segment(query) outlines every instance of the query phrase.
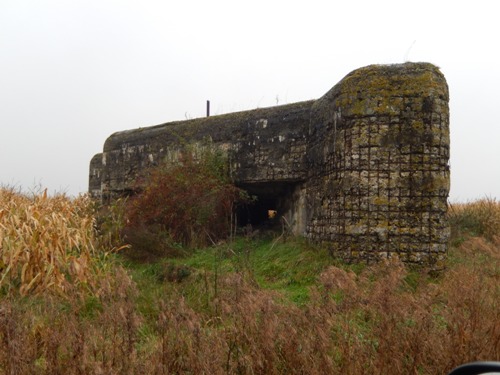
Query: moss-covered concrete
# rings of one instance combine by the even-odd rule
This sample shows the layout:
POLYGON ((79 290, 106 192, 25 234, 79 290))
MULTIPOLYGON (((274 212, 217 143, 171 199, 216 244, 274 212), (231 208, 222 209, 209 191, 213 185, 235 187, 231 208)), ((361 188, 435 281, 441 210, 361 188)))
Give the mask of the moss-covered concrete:
POLYGON ((448 231, 445 217, 449 187, 449 94, 445 78, 438 68, 429 63, 407 63, 392 65, 373 65, 353 71, 318 100, 154 126, 112 134, 105 143, 103 152, 92 159, 89 188, 93 195, 106 199, 133 189, 137 176, 142 170, 162 162, 174 163, 184 149, 195 150, 208 141, 228 153, 231 173, 235 182, 245 187, 288 184, 290 212, 284 213, 289 221, 297 221, 296 231, 312 240, 327 243, 334 254, 352 261, 371 261, 389 257, 398 257, 407 262, 433 265, 439 267, 446 253, 448 231))
POLYGON ((309 195, 309 210, 313 219, 306 228, 309 238, 327 242, 335 254, 352 261, 365 260, 369 261, 387 257, 398 257, 408 262, 431 264, 439 268, 446 253, 448 231, 445 216, 447 207, 446 202, 449 190, 449 133, 448 88, 444 77, 437 67, 426 63, 408 63, 388 66, 372 65, 352 72, 312 106, 312 126, 308 149, 312 159, 320 162, 314 170, 319 178, 309 177, 309 191, 315 191, 328 205, 320 204, 313 194, 309 195))

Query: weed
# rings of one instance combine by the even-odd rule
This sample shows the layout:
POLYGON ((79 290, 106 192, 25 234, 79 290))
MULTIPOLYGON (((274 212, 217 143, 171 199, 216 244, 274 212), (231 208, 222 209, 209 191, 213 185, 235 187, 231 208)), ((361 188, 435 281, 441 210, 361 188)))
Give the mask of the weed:
POLYGON ((452 230, 452 241, 458 244, 464 240, 468 236, 483 236, 490 240, 493 240, 500 235, 500 203, 493 198, 484 198, 476 201, 463 204, 450 204, 449 219, 452 230))
POLYGON ((205 246, 210 243, 216 242, 229 236, 232 231, 232 216, 236 203, 245 198, 245 193, 230 183, 227 167, 227 161, 223 154, 213 148, 207 148, 197 160, 189 150, 181 156, 178 165, 164 164, 147 171, 138 183, 138 193, 130 198, 127 205, 125 214, 128 240, 133 242, 132 247, 138 248, 143 236, 137 241, 138 234, 133 232, 145 232, 152 241, 163 242, 166 233, 171 243, 180 243, 186 246, 193 247, 205 246))
MULTIPOLYGON (((100 265, 98 277, 92 278, 92 293, 82 293, 79 288, 67 288, 64 293, 42 293, 40 289, 29 289, 25 297, 13 292, 23 281, 8 277, 10 283, 0 298, 0 374, 165 374, 178 373, 223 374, 315 374, 334 373, 357 374, 443 374, 461 363, 479 360, 500 360, 500 244, 494 240, 481 237, 467 237, 451 251, 448 266, 438 278, 432 278, 395 260, 359 267, 344 264, 328 257, 326 250, 313 247, 301 240, 289 239, 285 242, 259 238, 238 238, 234 241, 185 253, 182 258, 161 258, 151 263, 136 262, 117 256, 93 256, 100 265)), ((78 210, 80 216, 87 217, 86 210, 78 210)), ((76 230, 70 233, 78 238, 82 236, 76 230)), ((29 262, 27 257, 15 261, 29 262)))

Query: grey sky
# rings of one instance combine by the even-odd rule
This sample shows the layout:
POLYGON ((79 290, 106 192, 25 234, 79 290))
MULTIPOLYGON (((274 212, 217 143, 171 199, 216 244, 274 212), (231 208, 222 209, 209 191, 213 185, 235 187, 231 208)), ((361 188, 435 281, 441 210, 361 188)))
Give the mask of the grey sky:
POLYGON ((61 191, 76 194, 87 191, 88 163, 93 155, 101 151, 105 140, 112 132, 204 115, 206 99, 212 100, 212 115, 318 98, 352 70, 374 63, 400 63, 406 60, 430 62, 440 66, 450 85, 452 190, 449 199, 462 201, 487 196, 500 198, 500 128, 495 110, 498 106, 500 85, 498 36, 500 25, 495 1, 388 0, 332 1, 243 1, 65 0, 0 0, 0 183, 30 188, 39 183, 51 191, 61 191))

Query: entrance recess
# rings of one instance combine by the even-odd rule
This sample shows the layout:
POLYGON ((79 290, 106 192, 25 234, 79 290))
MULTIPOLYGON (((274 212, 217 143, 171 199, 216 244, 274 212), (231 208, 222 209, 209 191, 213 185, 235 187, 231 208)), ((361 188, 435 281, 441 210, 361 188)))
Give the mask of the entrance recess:
MULTIPOLYGON (((253 202, 244 205, 239 208, 237 213, 238 225, 242 227, 249 225, 253 227, 272 227, 280 224, 284 217, 289 226, 296 227, 298 219, 303 215, 298 215, 303 205, 301 203, 301 182, 278 182, 274 181, 272 182, 264 182, 239 184, 238 186, 243 189, 251 196, 255 198, 253 202)), ((295 230, 295 228, 289 228, 295 230)))

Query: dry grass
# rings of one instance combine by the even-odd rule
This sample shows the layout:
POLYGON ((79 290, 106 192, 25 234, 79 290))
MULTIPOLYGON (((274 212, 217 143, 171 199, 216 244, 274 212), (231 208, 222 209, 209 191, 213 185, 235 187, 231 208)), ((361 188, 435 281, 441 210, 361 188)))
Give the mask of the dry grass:
POLYGON ((452 235, 456 240, 468 235, 479 236, 483 236, 490 240, 494 240, 494 238, 500 236, 500 203, 493 198, 485 198, 471 202, 450 204, 449 217, 452 229, 452 235))
POLYGON ((479 360, 500 360, 500 244, 492 232, 492 241, 482 237, 463 238, 461 245, 450 252, 449 267, 437 278, 431 278, 424 272, 408 270, 404 265, 395 261, 367 267, 355 274, 348 266, 326 267, 310 291, 310 300, 302 306, 296 306, 276 292, 260 288, 247 270, 239 272, 195 272, 180 283, 161 282, 159 291, 145 306, 140 304, 141 295, 128 273, 118 266, 109 267, 107 275, 96 279, 96 293, 83 298, 69 291, 64 299, 52 294, 20 299, 3 297, 0 301, 0 374, 321 374, 444 374, 461 363, 479 360))
POLYGON ((70 199, 64 195, 48 197, 46 191, 29 196, 8 188, 0 188, 0 290, 6 293, 34 294, 50 290, 59 293, 65 293, 71 287, 93 283, 92 259, 96 254, 95 246, 96 240, 93 214, 89 197, 81 196, 75 199, 70 199))

